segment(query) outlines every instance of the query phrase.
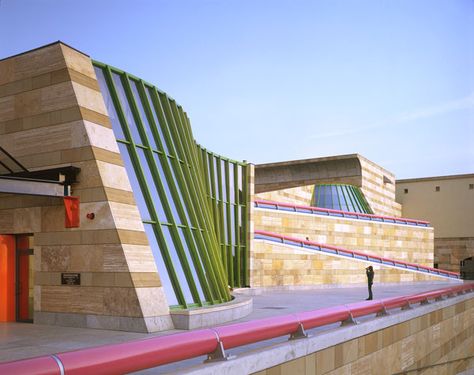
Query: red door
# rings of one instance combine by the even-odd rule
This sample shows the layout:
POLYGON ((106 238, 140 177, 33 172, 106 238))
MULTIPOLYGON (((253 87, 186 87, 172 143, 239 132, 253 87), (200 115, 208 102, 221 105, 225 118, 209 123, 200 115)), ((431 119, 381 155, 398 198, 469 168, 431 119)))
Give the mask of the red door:
POLYGON ((11 235, 0 235, 0 322, 6 322, 15 321, 15 236, 11 235))

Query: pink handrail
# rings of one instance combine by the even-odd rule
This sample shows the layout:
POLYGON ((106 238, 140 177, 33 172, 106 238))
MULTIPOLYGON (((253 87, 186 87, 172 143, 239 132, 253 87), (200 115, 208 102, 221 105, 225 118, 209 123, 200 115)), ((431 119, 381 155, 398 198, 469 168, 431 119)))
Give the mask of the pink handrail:
POLYGON ((269 205, 285 207, 296 209, 300 209, 313 212, 314 211, 325 213, 332 213, 345 216, 358 217, 365 217, 377 219, 388 220, 396 222, 402 222, 418 224, 427 225, 431 224, 427 221, 411 219, 395 217, 353 212, 331 209, 329 209, 311 206, 307 206, 288 203, 257 199, 253 201, 257 206, 257 208, 259 204, 269 205))
POLYGON ((131 372, 201 356, 214 354, 220 345, 224 349, 228 349, 286 335, 300 334, 309 329, 335 323, 347 321, 356 317, 384 313, 390 309, 408 307, 412 304, 426 302, 430 300, 462 293, 474 291, 474 282, 406 296, 399 296, 366 302, 366 301, 286 315, 212 328, 109 345, 44 356, 30 359, 0 363, 0 374, 31 375, 39 375, 60 374, 62 365, 65 374, 95 374, 104 375, 131 372))
POLYGON ((391 265, 386 263, 392 263, 393 266, 400 265, 407 267, 412 267, 416 270, 423 270, 438 274, 445 274, 455 276, 459 278, 460 274, 455 272, 440 269, 394 259, 379 256, 371 254, 339 247, 331 245, 323 244, 316 242, 288 236, 266 231, 259 230, 255 230, 253 234, 277 239, 284 243, 285 241, 301 245, 305 245, 327 249, 334 250, 337 254, 342 253, 349 254, 353 256, 360 256, 366 258, 367 261, 371 261, 371 259, 379 260, 380 264, 391 265))

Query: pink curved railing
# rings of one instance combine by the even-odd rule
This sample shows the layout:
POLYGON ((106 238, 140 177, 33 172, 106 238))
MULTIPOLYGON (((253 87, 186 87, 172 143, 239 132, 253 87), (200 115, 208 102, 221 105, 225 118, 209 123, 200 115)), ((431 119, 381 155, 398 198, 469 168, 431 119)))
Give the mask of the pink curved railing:
POLYGON ((453 278, 460 279, 460 274, 455 272, 444 270, 412 263, 379 256, 329 245, 278 234, 276 233, 258 230, 254 230, 254 238, 257 239, 269 240, 274 242, 301 247, 326 253, 339 255, 351 258, 355 258, 378 264, 386 265, 403 269, 411 270, 453 278))
POLYGON ((102 375, 132 372, 206 355, 212 359, 226 359, 225 350, 286 335, 292 338, 305 338, 307 330, 318 327, 336 323, 356 323, 355 318, 374 314, 385 315, 389 309, 402 308, 411 308, 412 304, 427 303, 431 300, 438 300, 443 298, 474 291, 474 283, 469 283, 407 296, 401 296, 371 301, 366 301, 286 315, 206 329, 115 344, 44 356, 30 359, 0 363, 0 374, 33 375, 65 374, 72 375, 87 374, 102 375))
POLYGON ((334 216, 355 219, 363 219, 378 222, 382 222, 406 225, 411 225, 424 227, 428 227, 430 223, 426 221, 395 217, 361 213, 344 211, 332 209, 327 209, 318 207, 298 205, 294 204, 265 200, 260 200, 256 199, 254 203, 256 207, 274 209, 278 210, 280 207, 291 208, 294 212, 315 214, 329 216, 334 216))

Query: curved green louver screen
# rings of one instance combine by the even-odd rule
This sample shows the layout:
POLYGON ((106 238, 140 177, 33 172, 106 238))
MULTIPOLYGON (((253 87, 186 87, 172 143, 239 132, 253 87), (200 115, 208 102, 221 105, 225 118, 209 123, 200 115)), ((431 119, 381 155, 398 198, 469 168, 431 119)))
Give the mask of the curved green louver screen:
POLYGON ((138 78, 110 66, 94 62, 97 77, 126 169, 168 301, 172 307, 182 307, 199 306, 224 302, 231 300, 228 286, 239 287, 248 285, 246 234, 247 206, 247 164, 231 160, 211 153, 195 143, 187 115, 176 101, 160 90, 138 78))
POLYGON ((339 184, 323 184, 319 185, 315 185, 315 188, 313 196, 312 205, 318 207, 345 211, 350 212, 355 212, 372 214, 373 212, 360 189, 356 186, 339 184))

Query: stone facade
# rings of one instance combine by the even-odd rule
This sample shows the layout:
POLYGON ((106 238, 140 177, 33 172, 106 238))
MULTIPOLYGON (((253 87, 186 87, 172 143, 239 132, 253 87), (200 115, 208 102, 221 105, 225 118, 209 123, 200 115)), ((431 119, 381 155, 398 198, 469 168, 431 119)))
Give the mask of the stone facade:
POLYGON ((407 271, 382 265, 375 265, 371 263, 327 254, 307 249, 301 249, 290 246, 262 240, 255 240, 253 246, 253 254, 251 259, 250 278, 252 287, 259 288, 270 288, 274 287, 286 289, 286 288, 322 286, 326 287, 356 285, 367 284, 365 269, 368 265, 373 265, 375 273, 374 286, 375 295, 377 283, 394 283, 428 281, 448 281, 446 278, 412 271, 407 271))
POLYGON ((148 332, 173 328, 168 306, 120 153, 111 126, 91 61, 89 57, 61 43, 54 44, 0 61, 0 144, 31 171, 72 165, 80 168, 79 182, 73 186, 73 195, 80 198, 80 228, 64 228, 64 208, 60 199, 23 196, 0 195, 0 229, 2 234, 18 234, 29 233, 34 235, 35 278, 34 297, 35 322, 39 323, 148 332), (62 272, 76 272, 81 274, 81 286, 60 285, 62 272), (86 218, 86 213, 95 213, 94 221, 86 218))
POLYGON ((435 229, 435 262, 440 268, 460 272, 460 261, 474 255, 474 174, 459 175, 397 180, 396 185, 396 200, 403 205, 403 216, 420 217, 431 222, 435 229))
POLYGON ((296 213, 285 211, 257 208, 254 213, 254 217, 256 229, 303 239, 307 238, 311 241, 374 254, 380 256, 423 265, 433 267, 433 228, 397 224, 373 222, 362 220, 325 216, 313 214, 296 213))
POLYGON ((320 183, 338 183, 351 184, 357 186, 361 186, 361 166, 357 154, 335 156, 301 160, 272 163, 256 165, 255 192, 260 193, 320 183))
POLYGON ((465 259, 470 257, 474 257, 474 237, 464 238, 435 238, 434 243, 434 263, 437 263, 439 268, 440 268, 456 272, 460 272, 460 262, 465 259))
POLYGON ((446 375, 462 373, 471 374, 474 367, 474 321, 472 317, 474 313, 474 298, 470 299, 458 303, 393 325, 338 344, 310 354, 255 373, 255 375, 292 375, 296 374, 317 375, 352 375, 356 374, 365 375, 379 375, 401 373, 411 374, 446 375))
POLYGON ((400 217, 401 215, 401 205, 395 201, 395 175, 360 155, 358 155, 361 166, 362 174, 362 183, 361 188, 364 195, 375 214, 380 215, 400 217))
POLYGON ((314 185, 307 185, 298 187, 260 193, 255 197, 258 199, 287 203, 306 206, 311 206, 312 202, 312 198, 314 193, 314 185))
POLYGON ((307 205, 311 204, 311 196, 307 202, 308 193, 313 194, 315 184, 335 184, 339 183, 353 185, 361 188, 363 193, 374 213, 380 215, 401 217, 401 205, 395 201, 395 175, 360 155, 353 154, 331 157, 256 165, 256 183, 255 190, 259 199, 266 199, 277 200, 283 198, 283 202, 307 205))

